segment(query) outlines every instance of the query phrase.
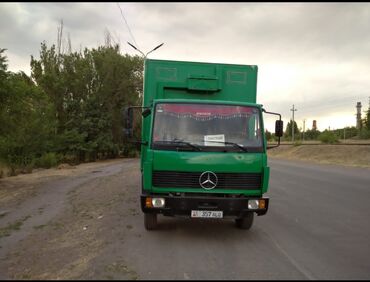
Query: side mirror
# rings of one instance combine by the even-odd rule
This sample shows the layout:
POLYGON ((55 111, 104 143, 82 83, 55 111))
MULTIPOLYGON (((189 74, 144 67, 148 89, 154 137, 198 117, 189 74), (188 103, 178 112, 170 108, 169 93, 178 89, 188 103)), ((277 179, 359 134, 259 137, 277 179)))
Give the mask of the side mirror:
POLYGON ((123 114, 125 122, 126 127, 124 129, 124 133, 128 139, 133 137, 133 112, 131 107, 129 107, 123 110, 123 114))
MULTIPOLYGON (((144 108, 140 106, 131 106, 124 108, 122 112, 125 126, 123 130, 124 135, 129 139, 133 138, 134 137, 133 126, 134 115, 133 114, 133 109, 135 109, 144 108)), ((148 141, 134 140, 128 140, 129 143, 135 143, 138 149, 140 148, 140 145, 148 145, 148 141)), ((143 118, 147 116, 151 113, 151 109, 147 109, 142 112, 143 118)))
POLYGON ((284 136, 283 135, 283 121, 281 120, 276 120, 275 125, 275 136, 280 137, 284 136))

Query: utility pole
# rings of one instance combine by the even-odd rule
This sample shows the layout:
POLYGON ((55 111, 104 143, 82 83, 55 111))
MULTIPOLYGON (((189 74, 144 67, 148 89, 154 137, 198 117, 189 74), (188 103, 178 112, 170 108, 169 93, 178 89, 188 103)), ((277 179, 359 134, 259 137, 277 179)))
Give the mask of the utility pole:
POLYGON ((294 108, 294 104, 293 103, 293 108, 289 110, 293 111, 292 112, 292 144, 294 141, 294 112, 298 110, 294 108))
POLYGON ((303 119, 303 142, 304 140, 305 127, 305 123, 306 119, 303 119))
POLYGON ((357 102, 356 109, 357 107, 357 122, 356 127, 359 131, 361 128, 361 106, 362 108, 361 102, 357 102))
POLYGON ((344 128, 344 143, 345 141, 345 126, 344 128))

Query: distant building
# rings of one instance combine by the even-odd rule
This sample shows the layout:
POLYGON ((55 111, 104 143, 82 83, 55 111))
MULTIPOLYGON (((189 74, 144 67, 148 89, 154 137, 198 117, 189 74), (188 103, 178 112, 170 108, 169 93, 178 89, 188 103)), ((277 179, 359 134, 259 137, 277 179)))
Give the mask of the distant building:
POLYGON ((312 130, 317 130, 317 124, 316 120, 313 120, 312 130))
POLYGON ((357 102, 356 109, 357 107, 357 120, 356 127, 357 129, 361 129, 361 124, 362 126, 361 119, 361 109, 362 107, 361 102, 357 102))

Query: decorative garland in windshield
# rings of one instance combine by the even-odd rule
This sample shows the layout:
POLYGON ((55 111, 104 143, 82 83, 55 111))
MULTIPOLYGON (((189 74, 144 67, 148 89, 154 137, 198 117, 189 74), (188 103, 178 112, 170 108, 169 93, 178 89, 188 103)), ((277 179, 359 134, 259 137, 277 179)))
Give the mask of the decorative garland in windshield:
POLYGON ((237 106, 215 105, 188 104, 158 104, 156 112, 166 115, 172 116, 178 118, 189 118, 194 119, 200 121, 204 121, 216 119, 223 119, 221 120, 240 118, 245 118, 258 113, 258 109, 253 107, 237 106))
POLYGON ((198 121, 207 121, 216 119, 225 120, 239 118, 246 118, 252 116, 249 114, 245 113, 241 113, 229 115, 212 114, 210 115, 195 114, 183 113, 166 112, 162 112, 163 115, 165 115, 183 119, 188 118, 194 119, 198 121))

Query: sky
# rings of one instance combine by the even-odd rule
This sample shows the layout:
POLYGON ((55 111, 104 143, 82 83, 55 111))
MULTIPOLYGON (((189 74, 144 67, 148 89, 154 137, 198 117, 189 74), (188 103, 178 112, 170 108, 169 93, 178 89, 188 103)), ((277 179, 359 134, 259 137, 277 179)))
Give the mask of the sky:
MULTIPOLYGON (((89 3, 0 3, 0 48, 7 48, 9 70, 14 72, 21 71, 30 74, 30 61, 31 55, 39 59, 40 45, 44 40, 49 46, 57 42, 57 29, 62 19, 65 40, 69 35, 73 51, 78 51, 86 47, 95 48, 104 44, 106 30, 110 33, 113 41, 120 44, 122 54, 127 53, 133 55, 139 54, 125 42, 130 41, 145 53, 161 43, 165 44, 148 56, 157 59, 253 65, 258 65, 257 102, 263 105, 266 110, 281 113, 285 126, 292 117, 292 106, 296 109, 294 116, 299 128, 311 129, 313 120, 317 121, 318 130, 342 128, 346 126, 356 126, 356 102, 362 102, 362 118, 370 103, 370 3, 193 3, 134 3, 118 3, 122 10, 123 17, 117 2, 103 3, 89 3)), ((266 129, 274 131, 274 118, 267 118, 265 122, 266 129)))

